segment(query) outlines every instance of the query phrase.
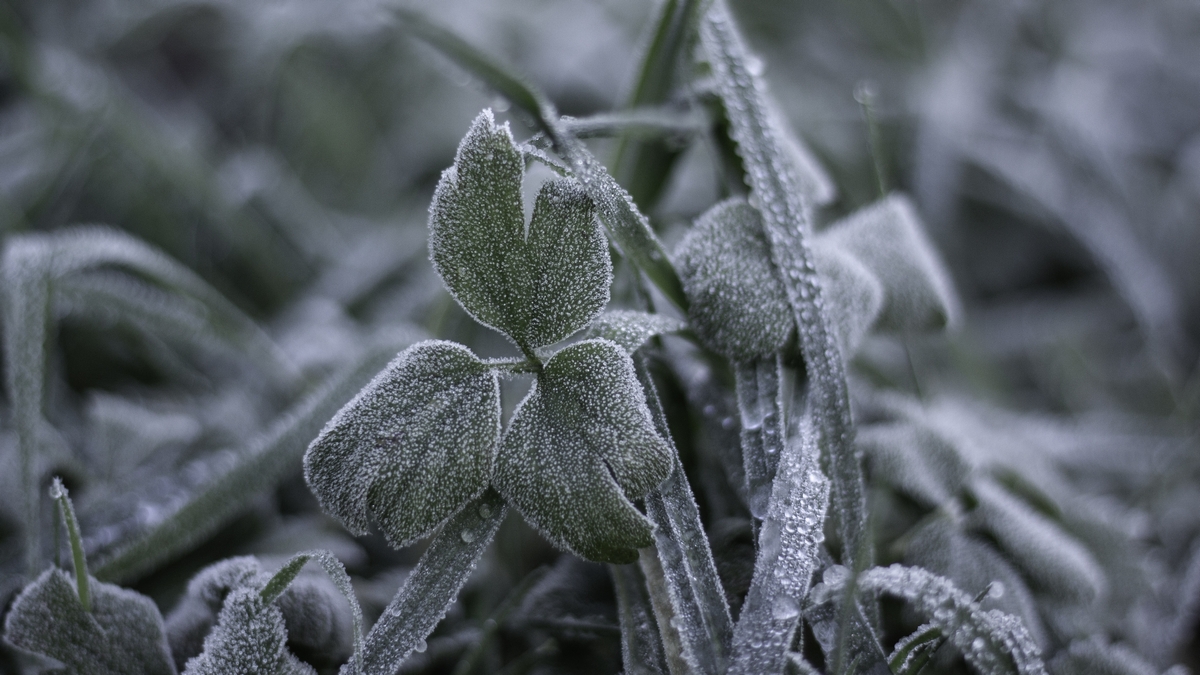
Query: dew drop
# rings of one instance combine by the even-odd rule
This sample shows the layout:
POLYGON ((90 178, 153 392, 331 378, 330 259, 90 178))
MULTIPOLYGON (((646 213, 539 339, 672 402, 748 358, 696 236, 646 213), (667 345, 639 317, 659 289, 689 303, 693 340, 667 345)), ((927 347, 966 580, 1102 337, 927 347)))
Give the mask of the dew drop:
POLYGON ((417 653, 422 653, 426 651, 427 647, 427 643, 424 639, 420 639, 414 646, 413 651, 417 653))
POLYGON ((470 530, 463 530, 460 536, 463 542, 467 543, 471 543, 477 538, 474 532, 470 530))

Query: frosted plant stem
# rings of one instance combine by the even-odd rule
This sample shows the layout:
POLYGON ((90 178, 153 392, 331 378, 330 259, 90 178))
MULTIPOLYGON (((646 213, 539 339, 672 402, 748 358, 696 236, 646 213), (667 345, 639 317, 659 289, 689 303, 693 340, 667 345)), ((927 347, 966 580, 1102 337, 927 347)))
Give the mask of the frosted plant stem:
POLYGON ((44 247, 35 241, 13 239, 5 249, 0 273, 3 277, 3 306, 4 356, 7 395, 13 410, 13 419, 17 434, 20 457, 21 484, 25 492, 23 501, 27 575, 33 579, 42 565, 41 548, 40 490, 38 429, 42 422, 42 401, 44 393, 45 357, 50 296, 48 275, 44 247))
MULTIPOLYGON (((369 675, 393 675, 399 671, 405 658, 421 646, 454 601, 502 522, 507 510, 502 498, 490 487, 481 497, 469 503, 443 526, 395 596, 367 636, 364 645, 363 672, 369 675)), ((345 675, 355 672, 353 659, 340 671, 345 675)))
MULTIPOLYGON (((673 627, 678 632, 684 658, 693 672, 708 675, 721 675, 726 669, 732 630, 732 621, 707 538, 700 520, 699 512, 676 450, 672 474, 645 498, 647 516, 655 523, 655 543, 674 617, 673 627)), ((636 371, 644 389, 657 430, 674 447, 657 393, 643 361, 638 359, 636 371)))
POLYGON ((816 566, 823 536, 823 523, 829 503, 829 482, 821 472, 815 430, 806 417, 798 426, 800 432, 786 444, 772 488, 770 504, 762 526, 753 578, 739 620, 734 629, 730 674, 737 675, 783 672, 811 578, 816 566))
POLYGON ((657 628, 663 647, 667 671, 671 675, 688 675, 690 671, 689 665, 685 659, 680 634, 677 626, 679 622, 675 619, 674 610, 667 588, 664 571, 655 547, 647 547, 639 550, 639 567, 645 580, 657 628))
POLYGON ((623 670, 629 675, 665 675, 667 666, 644 576, 640 572, 639 567, 631 564, 621 565, 610 564, 609 568, 614 586, 620 623, 623 670))
POLYGON ((785 373, 779 355, 734 365, 738 406, 741 417, 741 443, 751 514, 760 519, 765 518, 772 488, 772 484, 785 438, 786 423, 783 413, 783 386, 789 378, 785 373))
POLYGON ((867 566, 872 554, 864 539, 866 513, 862 470, 852 445, 852 425, 844 363, 826 312, 809 242, 809 213, 791 166, 786 161, 777 132, 772 127, 765 100, 766 84, 748 67, 748 54, 723 3, 715 1, 702 26, 702 40, 711 61, 721 95, 728 112, 731 132, 747 170, 751 202, 761 211, 770 244, 773 263, 780 269, 799 332, 800 344, 811 380, 811 406, 816 442, 828 458, 831 470, 833 503, 840 527, 843 564, 858 569, 867 566), (862 551, 864 560, 854 560, 862 551))

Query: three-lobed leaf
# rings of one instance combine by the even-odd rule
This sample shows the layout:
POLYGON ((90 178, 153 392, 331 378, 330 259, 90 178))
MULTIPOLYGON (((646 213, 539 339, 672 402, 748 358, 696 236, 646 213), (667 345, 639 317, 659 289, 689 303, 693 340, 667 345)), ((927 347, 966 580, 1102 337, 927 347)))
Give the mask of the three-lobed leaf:
POLYGON ((507 335, 529 356, 536 348, 556 343, 588 325, 608 302, 612 270, 606 242, 595 219, 595 206, 577 180, 555 179, 542 184, 528 227, 525 222, 521 193, 524 162, 507 126, 496 126, 491 111, 484 109, 460 144, 454 166, 444 172, 430 208, 430 248, 433 264, 454 297, 476 320, 507 335))
POLYGON ((348 529, 361 535, 369 530, 368 512, 375 517, 389 541, 399 548, 429 533, 487 488, 500 431, 499 387, 495 373, 466 348, 451 342, 427 341, 408 347, 332 418, 305 454, 305 478, 325 511, 338 518, 348 529))
POLYGON ((637 559, 637 549, 653 544, 651 524, 629 501, 643 496, 669 476, 672 464, 671 450, 655 430, 630 358, 615 342, 594 338, 566 347, 549 359, 527 398, 518 406, 498 451, 494 482, 499 492, 553 543, 590 560, 627 564, 637 559))

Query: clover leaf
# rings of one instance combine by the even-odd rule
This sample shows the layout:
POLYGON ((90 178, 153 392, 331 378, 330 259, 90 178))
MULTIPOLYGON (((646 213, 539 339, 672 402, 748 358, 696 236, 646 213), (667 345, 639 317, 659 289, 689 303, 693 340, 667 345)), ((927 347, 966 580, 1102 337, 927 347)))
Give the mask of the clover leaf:
POLYGON ((388 540, 399 548, 427 534, 487 489, 500 430, 499 386, 495 373, 464 346, 444 341, 427 341, 408 347, 332 418, 305 453, 305 478, 324 510, 339 519, 352 533, 365 534, 369 529, 368 511, 375 517, 388 540))
POLYGON ((479 322, 503 332, 529 356, 538 348, 558 342, 589 324, 608 302, 612 268, 604 236, 595 219, 595 205, 575 179, 555 179, 542 184, 529 225, 525 224, 521 194, 524 164, 507 125, 497 127, 490 110, 483 110, 459 146, 454 165, 443 173, 430 208, 430 249, 433 265, 456 300, 479 322))
POLYGON ((548 359, 532 390, 517 408, 498 451, 494 482, 501 495, 552 542, 589 560, 618 563, 634 562, 639 548, 651 545, 653 525, 629 501, 643 496, 670 475, 673 454, 664 440, 657 435, 630 357, 617 344, 605 339, 592 339, 566 347, 548 359))

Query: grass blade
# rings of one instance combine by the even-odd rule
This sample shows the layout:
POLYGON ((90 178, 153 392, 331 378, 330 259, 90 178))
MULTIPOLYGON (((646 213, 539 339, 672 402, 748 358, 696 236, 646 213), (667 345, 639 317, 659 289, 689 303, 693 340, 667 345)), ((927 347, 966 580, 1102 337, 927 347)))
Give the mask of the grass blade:
POLYGON ((616 597, 621 631, 622 661, 624 671, 630 675, 665 675, 667 667, 662 644, 654 619, 654 613, 646 586, 646 581, 637 565, 609 565, 616 597))
MULTIPOLYGON (((725 672, 733 629, 729 610, 696 503, 676 451, 673 472, 667 480, 645 498, 647 516, 656 524, 655 543, 683 652, 683 657, 695 672, 707 675, 720 675, 725 672)), ((639 362, 637 372, 648 400, 658 433, 674 447, 658 395, 644 363, 639 362)))
MULTIPOLYGON (((362 671, 370 675, 393 675, 399 671, 405 658, 420 647, 445 614, 495 534, 507 511, 504 501, 492 488, 471 502, 442 528, 366 638, 362 660, 362 671)), ((348 674, 358 667, 359 660, 355 659, 342 668, 342 674, 348 674)))

